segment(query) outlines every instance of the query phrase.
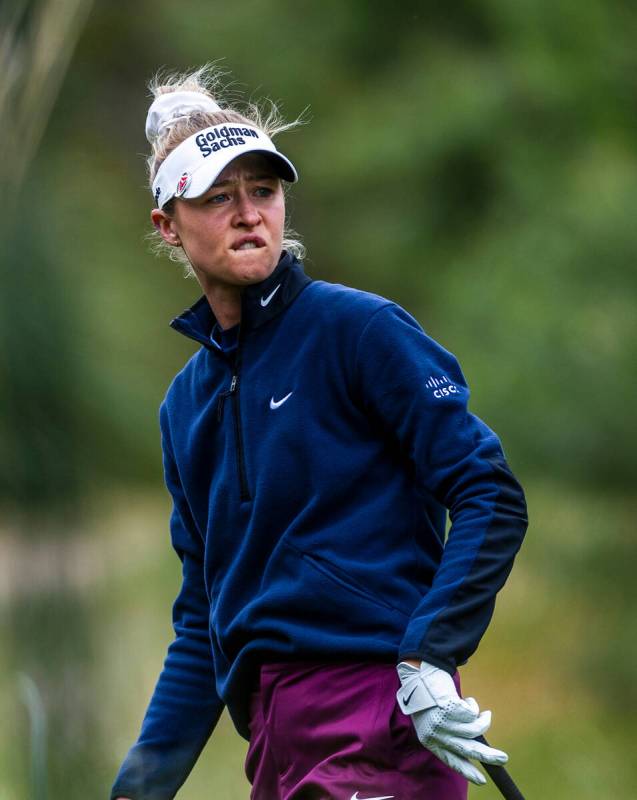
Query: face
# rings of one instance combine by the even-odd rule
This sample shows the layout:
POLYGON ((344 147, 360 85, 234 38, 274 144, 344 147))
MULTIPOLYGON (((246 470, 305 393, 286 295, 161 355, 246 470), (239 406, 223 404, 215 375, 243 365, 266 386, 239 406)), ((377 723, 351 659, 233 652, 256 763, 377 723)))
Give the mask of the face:
POLYGON ((166 242, 177 246, 182 246, 204 291, 220 287, 240 287, 262 281, 272 273, 280 258, 285 217, 285 204, 281 183, 267 158, 260 154, 247 154, 234 160, 220 174, 215 182, 203 196, 192 199, 176 198, 173 216, 155 208, 150 216, 166 242))

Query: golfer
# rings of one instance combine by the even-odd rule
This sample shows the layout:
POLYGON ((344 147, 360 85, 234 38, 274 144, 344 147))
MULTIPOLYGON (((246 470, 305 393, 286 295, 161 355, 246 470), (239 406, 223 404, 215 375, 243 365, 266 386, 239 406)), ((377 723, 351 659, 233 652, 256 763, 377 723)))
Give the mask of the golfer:
MULTIPOLYGON (((184 260, 200 285, 204 297, 171 323, 176 332, 192 340, 197 350, 172 382, 160 411, 165 477, 173 502, 171 541, 182 563, 183 583, 173 609, 175 634, 137 739, 120 769, 110 797, 149 800, 173 798, 191 770, 225 707, 249 747, 245 766, 255 800, 460 800, 467 796, 467 781, 486 782, 474 761, 503 765, 508 756, 474 740, 489 728, 491 714, 461 696, 457 669, 475 650, 491 618, 496 594, 507 578, 527 525, 524 495, 506 464, 497 435, 467 410, 469 391, 455 357, 425 334, 415 318, 384 297, 311 278, 303 272, 300 244, 287 232, 284 186, 298 180, 294 164, 276 148, 271 138, 286 127, 273 107, 267 115, 252 105, 240 112, 219 98, 215 73, 206 68, 153 85, 154 98, 147 119, 153 224, 163 243, 184 260), (445 537, 447 511, 452 524, 445 537)), ((317 153, 329 170, 329 151, 317 153)))

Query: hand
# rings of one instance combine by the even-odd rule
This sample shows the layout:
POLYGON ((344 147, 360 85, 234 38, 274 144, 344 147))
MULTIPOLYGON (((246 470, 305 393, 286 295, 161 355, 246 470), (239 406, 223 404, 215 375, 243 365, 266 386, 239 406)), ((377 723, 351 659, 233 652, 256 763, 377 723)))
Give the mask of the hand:
POLYGON ((398 703, 403 713, 411 716, 419 741, 443 762, 475 784, 482 785, 486 783, 485 777, 468 759, 473 759, 490 764, 502 765, 508 761, 507 754, 476 741, 474 737, 483 735, 491 725, 491 711, 480 712, 477 702, 472 698, 462 699, 458 694, 451 676, 445 671, 422 661, 419 667, 402 661, 397 667, 402 686, 397 695, 398 703))

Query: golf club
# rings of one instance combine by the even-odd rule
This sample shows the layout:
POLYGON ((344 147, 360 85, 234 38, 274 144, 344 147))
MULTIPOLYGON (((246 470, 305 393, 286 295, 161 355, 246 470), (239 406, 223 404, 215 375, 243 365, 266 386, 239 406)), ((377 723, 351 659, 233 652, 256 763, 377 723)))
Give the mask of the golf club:
MULTIPOLYGON (((524 797, 505 768, 500 766, 485 764, 482 765, 493 782, 506 800, 524 800, 524 797)), ((490 746, 484 736, 479 736, 475 739, 488 746, 490 746)))

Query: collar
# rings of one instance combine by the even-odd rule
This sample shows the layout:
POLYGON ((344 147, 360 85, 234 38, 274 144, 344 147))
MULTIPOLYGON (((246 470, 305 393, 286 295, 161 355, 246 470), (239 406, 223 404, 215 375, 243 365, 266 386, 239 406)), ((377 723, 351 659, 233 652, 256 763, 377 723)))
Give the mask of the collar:
POLYGON ((224 353, 228 353, 235 350, 238 345, 238 336, 239 326, 238 324, 227 329, 223 329, 218 323, 214 324, 210 337, 210 340, 215 347, 224 353))
MULTIPOLYGON (((242 294, 241 336, 247 331, 257 329, 282 313, 312 280, 304 272, 302 263, 288 252, 283 251, 280 261, 272 274, 262 282, 247 286, 242 294)), ((171 321, 170 326, 180 333, 204 345, 209 349, 214 348, 209 338, 216 321, 206 297, 204 295, 191 307, 171 321)))

